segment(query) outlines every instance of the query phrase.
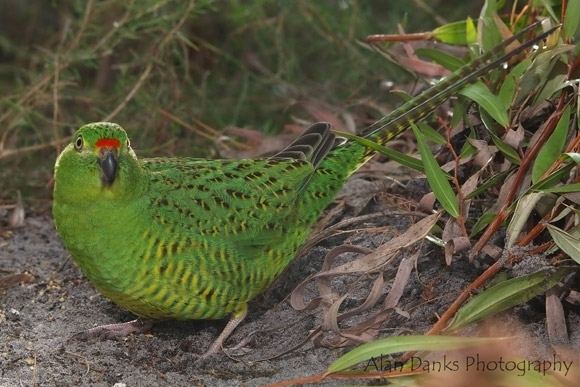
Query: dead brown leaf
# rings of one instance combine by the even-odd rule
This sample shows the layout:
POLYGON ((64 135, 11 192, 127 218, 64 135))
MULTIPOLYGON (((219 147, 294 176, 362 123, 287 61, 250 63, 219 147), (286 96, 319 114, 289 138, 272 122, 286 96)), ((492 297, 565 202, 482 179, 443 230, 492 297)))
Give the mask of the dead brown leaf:
POLYGON ((416 264, 420 251, 419 249, 416 253, 410 256, 403 258, 400 263, 392 286, 384 302, 384 308, 395 308, 397 305, 402 295, 410 277, 412 271, 416 264))
POLYGON ((515 149, 519 149, 524 139, 525 133, 523 126, 519 124, 516 130, 508 129, 504 137, 504 142, 511 146, 515 149))
POLYGON ((0 277, 0 290, 8 289, 17 285, 21 283, 31 283, 35 277, 27 273, 19 273, 17 274, 12 274, 0 277))
POLYGON ((493 146, 488 145, 487 141, 472 139, 468 139, 471 145, 473 145, 478 151, 474 158, 475 165, 482 167, 488 164, 492 159, 497 152, 497 148, 493 146))
POLYGON ((556 346, 569 343, 569 339, 563 306, 559 296, 560 291, 556 288, 552 288, 546 292, 546 320, 548 336, 551 344, 556 346))

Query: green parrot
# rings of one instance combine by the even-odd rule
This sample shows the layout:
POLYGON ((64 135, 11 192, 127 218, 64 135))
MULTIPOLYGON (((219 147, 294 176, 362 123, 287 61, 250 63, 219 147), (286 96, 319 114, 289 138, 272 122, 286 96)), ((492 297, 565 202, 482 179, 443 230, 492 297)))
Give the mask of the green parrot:
MULTIPOLYGON (((213 160, 189 158, 161 158, 139 159, 132 148, 126 132, 116 123, 99 122, 83 125, 56 160, 53 213, 57 231, 75 261, 89 280, 106 298, 140 318, 134 321, 97 327, 84 332, 90 336, 116 336, 148 329, 154 319, 222 319, 230 316, 229 323, 205 354, 218 353, 224 341, 246 315, 248 302, 267 288, 292 260, 298 250, 307 240, 313 225, 353 172, 376 153, 357 141, 343 141, 335 136, 327 123, 315 123, 286 148, 272 157, 240 160, 213 160)), ((547 36, 549 31, 505 54, 505 48, 533 27, 506 41, 397 109, 362 134, 370 140, 384 144, 424 117, 459 89, 547 36)))

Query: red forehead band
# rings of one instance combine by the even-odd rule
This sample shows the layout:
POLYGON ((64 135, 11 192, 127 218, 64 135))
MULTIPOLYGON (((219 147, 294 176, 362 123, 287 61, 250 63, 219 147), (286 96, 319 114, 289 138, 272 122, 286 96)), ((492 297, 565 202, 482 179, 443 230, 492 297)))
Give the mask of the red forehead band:
POLYGON ((96 143, 96 147, 99 148, 119 148, 120 146, 120 142, 118 139, 114 138, 100 138, 96 143))

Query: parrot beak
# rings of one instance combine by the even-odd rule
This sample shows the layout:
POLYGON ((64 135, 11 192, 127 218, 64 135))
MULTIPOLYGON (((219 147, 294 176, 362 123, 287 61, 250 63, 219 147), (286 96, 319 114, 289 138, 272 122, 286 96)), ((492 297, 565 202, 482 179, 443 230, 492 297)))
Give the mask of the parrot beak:
POLYGON ((102 171, 101 178, 102 184, 107 187, 111 186, 115 180, 118 166, 118 157, 116 149, 106 148, 102 148, 100 152, 99 161, 100 166, 102 171))

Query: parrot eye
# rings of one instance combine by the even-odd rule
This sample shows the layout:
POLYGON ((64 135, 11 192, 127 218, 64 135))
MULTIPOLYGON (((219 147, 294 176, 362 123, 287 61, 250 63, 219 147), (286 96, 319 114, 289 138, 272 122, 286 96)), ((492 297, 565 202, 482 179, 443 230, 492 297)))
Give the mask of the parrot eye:
POLYGON ((82 150, 83 146, 83 140, 82 136, 79 136, 75 141, 74 145, 76 150, 78 151, 82 150))

